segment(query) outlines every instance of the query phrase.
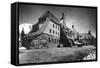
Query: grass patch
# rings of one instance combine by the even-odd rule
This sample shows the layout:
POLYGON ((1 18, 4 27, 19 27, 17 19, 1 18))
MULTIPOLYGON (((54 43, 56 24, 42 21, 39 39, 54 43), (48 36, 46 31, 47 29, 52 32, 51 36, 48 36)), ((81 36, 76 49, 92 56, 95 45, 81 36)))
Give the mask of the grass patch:
POLYGON ((74 61, 78 61, 83 60, 84 57, 88 55, 91 51, 95 50, 96 49, 92 47, 91 49, 91 47, 87 48, 83 48, 85 47, 81 48, 83 47, 79 48, 58 48, 44 49, 29 50, 24 51, 24 53, 20 53, 19 56, 20 63, 35 63, 50 62, 61 62, 74 61))

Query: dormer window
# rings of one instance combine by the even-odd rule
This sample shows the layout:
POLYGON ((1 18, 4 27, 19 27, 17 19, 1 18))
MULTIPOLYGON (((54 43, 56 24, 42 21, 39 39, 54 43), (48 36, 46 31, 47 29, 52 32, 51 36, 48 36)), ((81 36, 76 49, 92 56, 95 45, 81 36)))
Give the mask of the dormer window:
POLYGON ((46 20, 46 17, 42 17, 44 18, 39 18, 39 22, 42 22, 46 20))

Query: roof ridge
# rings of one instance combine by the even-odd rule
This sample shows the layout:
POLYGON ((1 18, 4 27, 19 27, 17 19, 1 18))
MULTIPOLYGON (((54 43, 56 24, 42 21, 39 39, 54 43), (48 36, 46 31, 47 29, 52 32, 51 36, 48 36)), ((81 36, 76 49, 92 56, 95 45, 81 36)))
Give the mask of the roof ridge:
POLYGON ((47 10, 49 11, 46 11, 42 16, 41 14, 40 18, 49 16, 49 17, 53 19, 55 21, 54 19, 56 19, 56 21, 60 21, 59 20, 56 16, 55 17, 53 13, 50 12, 52 11, 47 10), (54 18, 52 18, 52 17, 53 17, 54 18))

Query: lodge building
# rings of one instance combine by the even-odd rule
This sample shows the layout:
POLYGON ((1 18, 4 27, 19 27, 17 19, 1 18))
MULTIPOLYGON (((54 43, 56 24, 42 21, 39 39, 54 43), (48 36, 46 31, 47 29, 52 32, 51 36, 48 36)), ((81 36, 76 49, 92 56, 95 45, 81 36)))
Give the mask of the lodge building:
POLYGON ((56 17, 49 11, 48 11, 41 16, 40 17, 38 20, 38 22, 32 26, 32 29, 29 34, 24 35, 21 39, 22 41, 22 45, 24 45, 24 47, 31 48, 42 48, 47 47, 45 48, 52 47, 56 47, 60 44, 61 44, 65 47, 69 47, 72 46, 70 47, 74 46, 73 41, 75 41, 75 39, 76 39, 80 36, 79 34, 75 29, 74 25, 72 25, 72 29, 68 28, 65 23, 65 20, 64 13, 62 13, 62 16, 60 20, 56 17))
POLYGON ((27 34, 24 38, 24 42, 25 44, 23 45, 27 45, 26 46, 31 44, 32 48, 35 44, 37 46, 41 44, 41 45, 45 43, 46 46, 50 47, 52 47, 48 45, 51 45, 55 47, 59 44, 60 40, 60 24, 58 19, 49 11, 48 11, 42 15, 38 20, 38 22, 34 25, 33 26, 33 27, 29 34, 27 34), (39 43, 36 43, 37 42, 39 43))

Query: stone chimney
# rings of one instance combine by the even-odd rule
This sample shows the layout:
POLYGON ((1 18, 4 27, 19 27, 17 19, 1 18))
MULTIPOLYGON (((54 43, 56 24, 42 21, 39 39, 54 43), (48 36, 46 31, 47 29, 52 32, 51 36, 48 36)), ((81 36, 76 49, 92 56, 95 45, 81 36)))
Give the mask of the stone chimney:
POLYGON ((74 25, 72 25, 72 28, 74 28, 74 25))
POLYGON ((91 30, 90 31, 89 29, 88 34, 91 35, 91 30))
POLYGON ((73 24, 72 27, 72 31, 76 33, 78 32, 76 30, 73 24))

